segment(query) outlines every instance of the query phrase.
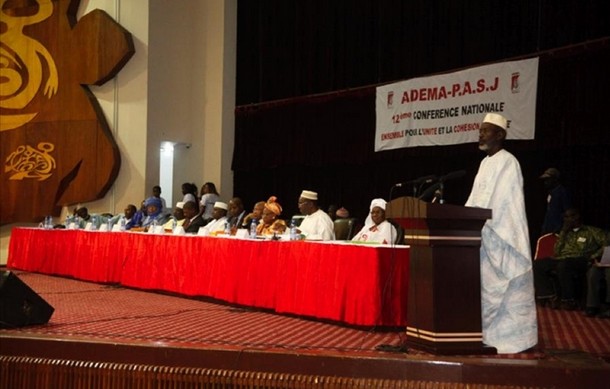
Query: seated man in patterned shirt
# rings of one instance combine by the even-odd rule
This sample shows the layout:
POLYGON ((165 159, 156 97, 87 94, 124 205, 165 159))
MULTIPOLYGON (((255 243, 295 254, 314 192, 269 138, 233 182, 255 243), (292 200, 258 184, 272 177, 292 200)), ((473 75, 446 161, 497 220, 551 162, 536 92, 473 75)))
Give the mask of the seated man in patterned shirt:
POLYGON ((564 220, 562 228, 554 248, 554 257, 535 260, 533 265, 536 296, 539 300, 550 300, 554 307, 570 310, 576 309, 578 305, 576 301, 576 280, 584 276, 592 262, 600 258, 605 244, 605 232, 598 228, 582 224, 580 211, 572 207, 564 212, 564 220))

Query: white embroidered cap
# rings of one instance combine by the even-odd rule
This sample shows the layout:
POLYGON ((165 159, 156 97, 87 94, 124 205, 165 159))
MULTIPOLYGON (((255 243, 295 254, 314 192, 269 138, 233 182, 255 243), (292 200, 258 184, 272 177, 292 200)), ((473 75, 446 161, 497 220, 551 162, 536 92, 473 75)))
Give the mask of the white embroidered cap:
POLYGON ((227 204, 223 202, 218 201, 214 203, 214 208, 218 208, 226 210, 228 210, 228 206, 227 204))
POLYGON ((315 192, 307 190, 303 190, 300 196, 300 197, 311 200, 318 200, 318 196, 317 192, 315 192))
POLYGON ((507 119, 501 115, 494 113, 488 113, 485 117, 483 121, 483 123, 490 123, 500 127, 505 130, 507 129, 507 119))

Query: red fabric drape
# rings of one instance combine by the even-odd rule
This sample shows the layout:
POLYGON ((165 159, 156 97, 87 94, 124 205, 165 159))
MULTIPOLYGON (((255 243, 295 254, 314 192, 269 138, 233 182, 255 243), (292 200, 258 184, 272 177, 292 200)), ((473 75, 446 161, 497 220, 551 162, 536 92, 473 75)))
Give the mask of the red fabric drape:
POLYGON ((333 243, 264 241, 206 237, 161 235, 138 233, 112 233, 65 230, 47 230, 27 228, 15 228, 12 232, 9 250, 8 267, 16 269, 72 277, 88 281, 120 284, 129 287, 178 293, 187 296, 206 296, 233 303, 363 326, 406 326, 409 258, 408 247, 371 247, 349 244, 333 243))

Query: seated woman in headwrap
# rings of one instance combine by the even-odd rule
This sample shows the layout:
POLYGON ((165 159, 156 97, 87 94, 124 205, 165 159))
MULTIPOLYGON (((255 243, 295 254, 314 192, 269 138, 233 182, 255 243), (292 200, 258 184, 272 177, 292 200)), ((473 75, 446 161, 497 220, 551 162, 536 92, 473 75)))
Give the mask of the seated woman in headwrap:
POLYGON ((257 235, 266 235, 283 234, 286 229, 286 225, 284 220, 278 219, 282 211, 281 205, 275 201, 278 199, 274 196, 271 196, 267 202, 265 203, 264 208, 262 215, 262 219, 257 228, 257 235))
POLYGON ((141 226, 146 230, 156 222, 158 226, 166 223, 169 219, 169 215, 163 212, 162 203, 160 199, 155 197, 148 197, 145 201, 147 216, 143 220, 141 226))
POLYGON ((370 218, 367 218, 364 226, 354 237, 352 241, 357 242, 361 242, 385 244, 391 244, 397 239, 397 232, 393 225, 387 221, 385 215, 386 201, 382 199, 375 199, 371 201, 370 210, 370 218))

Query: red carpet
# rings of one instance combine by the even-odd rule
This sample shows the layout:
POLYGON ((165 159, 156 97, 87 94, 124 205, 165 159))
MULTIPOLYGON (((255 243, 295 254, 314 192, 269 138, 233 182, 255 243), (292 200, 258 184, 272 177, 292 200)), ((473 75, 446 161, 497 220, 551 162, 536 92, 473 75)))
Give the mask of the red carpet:
MULTIPOLYGON (((400 345, 403 335, 401 329, 387 330, 358 329, 296 317, 286 316, 212 302, 178 297, 31 273, 15 272, 21 280, 27 284, 56 309, 48 324, 0 331, 0 334, 38 335, 91 340, 109 340, 114 342, 172 344, 198 348, 203 347, 239 349, 268 349, 301 350, 382 353, 375 348, 382 344, 400 345)), ((559 311, 548 308, 539 308, 539 343, 535 350, 520 354, 495 356, 495 358, 522 359, 547 359, 561 353, 579 350, 598 358, 610 358, 610 320, 604 319, 588 318, 578 311, 559 311)), ((409 350, 408 354, 425 355, 417 350, 409 350)))
POLYGON ((610 319, 591 318, 584 316, 583 311, 568 311, 556 310, 546 307, 538 307, 539 333, 539 344, 542 349, 554 349, 581 350, 591 354, 607 358, 610 357, 610 319))
POLYGON ((126 342, 168 342, 192 345, 225 347, 311 349, 321 350, 328 349, 349 351, 360 350, 372 350, 380 343, 396 342, 399 336, 394 332, 381 333, 348 328, 336 325, 210 302, 91 283, 37 274, 16 272, 20 279, 27 284, 56 309, 47 325, 17 328, 9 331, 21 333, 103 339, 126 342))

